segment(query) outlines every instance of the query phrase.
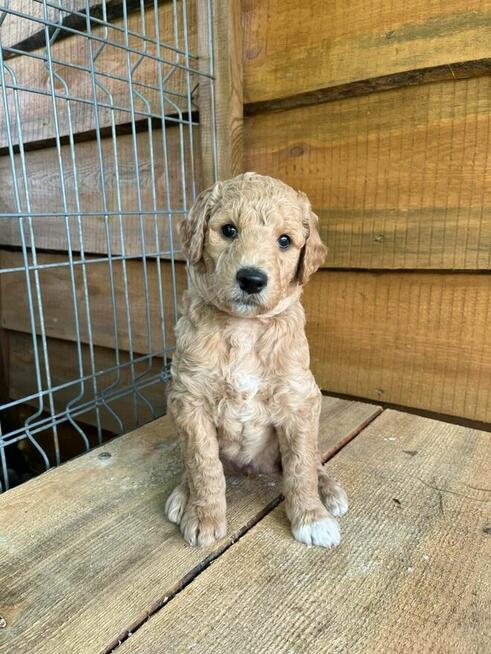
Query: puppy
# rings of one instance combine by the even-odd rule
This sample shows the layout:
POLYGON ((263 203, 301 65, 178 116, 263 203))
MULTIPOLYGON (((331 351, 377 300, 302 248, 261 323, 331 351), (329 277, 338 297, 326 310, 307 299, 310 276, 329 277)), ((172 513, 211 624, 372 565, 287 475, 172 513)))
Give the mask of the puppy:
POLYGON ((179 525, 185 540, 192 545, 207 546, 226 535, 226 510, 224 464, 266 474, 282 470, 286 510, 294 537, 305 544, 332 547, 340 542, 340 529, 335 517, 347 512, 346 492, 323 470, 318 449, 318 433, 321 393, 309 368, 309 350, 304 328, 305 318, 300 299, 303 286, 324 260, 327 251, 318 234, 318 222, 306 196, 275 179, 250 172, 217 184, 201 193, 181 227, 181 240, 188 262, 189 287, 184 296, 183 314, 176 326, 176 350, 172 363, 172 382, 167 404, 180 436, 184 465, 183 480, 166 501, 167 519, 179 525))

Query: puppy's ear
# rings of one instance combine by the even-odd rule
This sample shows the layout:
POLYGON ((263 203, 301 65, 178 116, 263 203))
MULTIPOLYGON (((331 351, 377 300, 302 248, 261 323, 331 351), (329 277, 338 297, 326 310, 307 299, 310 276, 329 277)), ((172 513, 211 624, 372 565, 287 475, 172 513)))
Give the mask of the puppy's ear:
POLYGON ((189 212, 188 216, 181 222, 179 231, 184 253, 190 264, 196 265, 202 260, 204 243, 207 227, 212 210, 216 205, 221 195, 222 186, 219 181, 211 187, 203 191, 199 194, 189 212))
POLYGON ((310 203, 307 197, 304 193, 300 192, 298 194, 300 202, 303 206, 303 220, 307 233, 306 240, 300 255, 297 272, 297 279, 300 284, 306 284, 311 275, 315 272, 324 261, 328 250, 321 240, 318 229, 319 222, 317 215, 313 213, 310 203))

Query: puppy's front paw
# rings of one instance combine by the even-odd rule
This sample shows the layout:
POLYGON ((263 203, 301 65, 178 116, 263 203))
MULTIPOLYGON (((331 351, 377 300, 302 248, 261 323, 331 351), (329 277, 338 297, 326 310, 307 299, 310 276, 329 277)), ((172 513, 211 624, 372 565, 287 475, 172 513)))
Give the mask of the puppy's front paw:
POLYGON ((184 538, 187 543, 193 546, 207 547, 211 545, 216 541, 225 537, 227 528, 225 517, 214 513, 202 507, 197 507, 189 501, 180 520, 180 528, 184 538))
POLYGON ((322 470, 319 474, 319 493, 322 501, 329 513, 335 517, 341 517, 348 511, 348 496, 340 484, 334 479, 330 477, 322 470))
POLYGON ((299 520, 292 522, 292 532, 296 540, 309 545, 314 545, 329 548, 338 545, 341 540, 341 535, 339 526, 336 520, 326 512, 320 517, 319 512, 306 512, 299 520))

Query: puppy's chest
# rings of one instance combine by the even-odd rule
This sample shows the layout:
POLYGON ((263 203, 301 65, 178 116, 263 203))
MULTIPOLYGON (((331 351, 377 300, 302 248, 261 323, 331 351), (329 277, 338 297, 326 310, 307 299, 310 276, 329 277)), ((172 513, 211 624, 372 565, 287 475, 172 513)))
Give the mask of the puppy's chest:
POLYGON ((228 341, 227 356, 222 367, 222 390, 222 398, 230 408, 234 407, 237 412, 243 411, 248 414, 256 405, 263 405, 267 400, 269 386, 264 355, 259 348, 255 334, 246 331, 237 333, 228 341))

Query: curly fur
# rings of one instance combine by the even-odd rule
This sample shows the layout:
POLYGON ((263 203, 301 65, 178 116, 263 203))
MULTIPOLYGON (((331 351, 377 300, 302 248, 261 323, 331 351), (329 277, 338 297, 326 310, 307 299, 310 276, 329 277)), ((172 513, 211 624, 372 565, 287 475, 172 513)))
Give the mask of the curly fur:
POLYGON ((247 173, 215 185, 201 193, 181 227, 181 239, 188 261, 189 287, 184 297, 183 314, 176 327, 176 353, 173 359, 169 409, 180 435, 185 473, 181 483, 167 500, 168 519, 179 524, 185 539, 189 544, 207 546, 226 535, 226 512, 224 462, 243 470, 271 473, 282 469, 286 509, 295 538, 305 543, 328 547, 339 543, 339 527, 334 517, 347 511, 347 498, 341 487, 327 476, 320 463, 317 440, 321 395, 309 367, 309 350, 304 328, 305 318, 300 299, 302 288, 324 259, 327 251, 318 234, 318 221, 305 195, 270 177, 247 173), (249 296, 239 289, 235 275, 241 267, 257 267, 268 275, 268 284, 259 294, 249 296), (238 237, 232 241, 223 237, 221 227, 231 222, 238 228, 238 237), (288 234, 292 245, 285 251, 278 247, 278 236, 288 234))

